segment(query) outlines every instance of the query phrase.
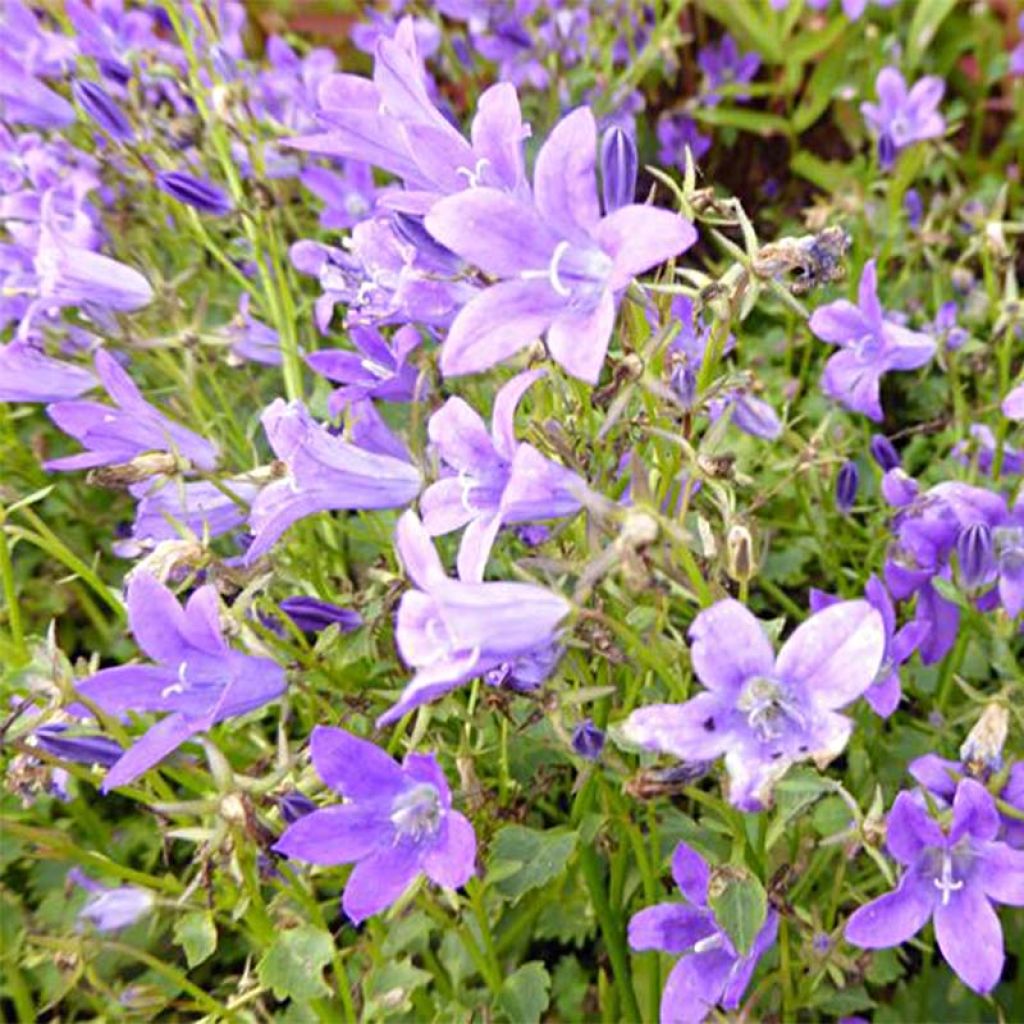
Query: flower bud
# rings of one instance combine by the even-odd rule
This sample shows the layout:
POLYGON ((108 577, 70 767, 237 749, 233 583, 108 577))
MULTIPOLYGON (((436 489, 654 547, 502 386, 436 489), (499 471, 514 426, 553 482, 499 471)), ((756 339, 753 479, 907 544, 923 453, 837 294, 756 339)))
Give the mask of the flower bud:
POLYGON ((887 171, 892 168, 895 160, 897 150, 894 142, 892 138, 888 133, 883 133, 878 140, 878 153, 879 165, 881 169, 887 171))
POLYGON ((753 541, 749 528, 735 523, 729 530, 726 538, 727 570, 730 577, 737 582, 748 582, 756 573, 756 564, 753 548, 753 541))
POLYGON ((608 214, 634 201, 637 186, 638 160, 636 144, 629 134, 619 127, 612 127, 603 135, 600 155, 604 212, 608 214))
POLYGON ((916 498, 919 492, 919 484, 899 467, 886 472, 883 478, 881 486, 882 495, 888 504, 894 507, 901 508, 911 504, 916 498))
POLYGON ((998 771, 1002 765, 1002 752, 1008 734, 1009 714, 1006 707, 997 703, 990 703, 985 709, 960 748, 960 757, 969 772, 973 775, 985 776, 989 773, 998 771))
POLYGON ((885 473, 901 465, 901 457, 892 442, 882 434, 874 434, 871 439, 869 448, 872 458, 885 473))
POLYGON ((692 361, 685 357, 678 357, 673 359, 670 373, 670 385, 686 410, 692 410, 696 398, 697 384, 697 375, 692 361))
POLYGON ((78 763, 110 767, 119 760, 124 752, 120 745, 110 738, 94 734, 68 735, 66 725, 52 723, 39 727, 34 734, 34 742, 39 748, 56 757, 78 763))
POLYGON ((360 627, 364 623, 358 612, 345 608, 309 596, 293 596, 281 601, 279 607, 295 624, 304 633, 316 634, 335 623, 341 632, 350 632, 360 627))
POLYGON ((960 530, 956 543, 956 548, 961 581, 967 589, 972 590, 988 582, 995 571, 994 545, 991 528, 985 522, 975 522, 960 530))
POLYGON ((836 507, 844 515, 850 512, 856 500, 859 484, 859 470, 855 462, 849 460, 842 465, 837 475, 835 495, 836 507))
POLYGON ((203 213, 219 216, 229 213, 234 208, 230 198, 224 190, 208 182, 203 181, 185 172, 172 171, 156 174, 156 183, 158 188, 176 200, 192 207, 203 213))
POLYGON ((597 760, 601 755, 605 741, 605 733, 595 725, 591 719, 587 718, 580 722, 574 729, 571 742, 576 753, 589 760, 597 760))
POLYGON ((134 131, 129 120, 114 100, 97 83, 87 80, 75 80, 71 88, 75 99, 88 116, 113 138, 124 142, 131 141, 134 137, 134 131))
POLYGON ((285 794, 278 799, 278 804, 283 820, 289 825, 316 810, 316 804, 309 798, 297 790, 285 794))

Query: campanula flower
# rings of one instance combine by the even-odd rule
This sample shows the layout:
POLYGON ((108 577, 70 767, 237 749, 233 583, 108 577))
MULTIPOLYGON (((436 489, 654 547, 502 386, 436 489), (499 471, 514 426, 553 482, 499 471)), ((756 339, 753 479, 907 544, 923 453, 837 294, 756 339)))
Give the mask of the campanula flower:
POLYGON ((642 747, 674 755, 683 761, 708 761, 723 755, 730 780, 729 799, 743 810, 757 810, 769 804, 773 785, 792 764, 812 757, 822 767, 843 751, 853 727, 850 719, 836 712, 863 694, 877 679, 885 651, 885 630, 881 614, 865 600, 841 602, 816 613, 797 628, 776 657, 761 624, 741 603, 728 598, 699 613, 689 630, 691 661, 705 691, 683 704, 654 705, 632 712, 624 726, 624 736, 642 747))
POLYGON ((317 810, 317 805, 308 797, 298 791, 291 791, 278 798, 278 804, 282 817, 286 824, 290 825, 317 810))
POLYGON ((859 486, 860 477, 858 465, 853 460, 847 460, 842 465, 837 473, 835 489, 836 508, 844 515, 851 511, 855 503, 859 486))
POLYGON ((54 402, 75 398, 97 386, 97 378, 86 368, 50 358, 30 344, 15 341, 0 347, 0 402, 54 402))
POLYGON ((620 127, 612 127, 605 132, 601 140, 600 159, 603 208, 607 214, 634 202, 636 193, 638 169, 638 157, 636 144, 632 136, 620 127))
POLYGON ((154 906, 154 897, 149 891, 136 886, 108 887, 90 878, 77 868, 72 868, 67 875, 68 880, 91 894, 77 914, 77 920, 80 927, 88 922, 101 932, 115 931, 133 924, 150 913, 154 906))
POLYGON ((130 377, 111 354, 102 349, 96 352, 94 364, 97 375, 116 405, 112 406, 89 400, 57 402, 47 407, 47 413, 57 426, 80 442, 87 450, 79 454, 48 461, 43 465, 46 470, 74 470, 125 464, 147 453, 160 452, 185 459, 198 469, 211 470, 215 466, 218 452, 215 444, 172 421, 147 402, 130 377))
POLYGON ((946 124, 938 109, 945 90, 945 83, 938 76, 925 76, 908 89, 906 81, 897 68, 887 67, 880 71, 876 80, 877 103, 863 103, 860 111, 877 136, 880 167, 887 171, 892 167, 897 153, 913 143, 943 136, 946 124))
POLYGON ((429 419, 428 432, 433 446, 444 464, 445 475, 425 490, 420 503, 424 527, 432 536, 447 533, 466 526, 458 556, 458 573, 463 580, 481 579, 496 535, 503 525, 569 516, 578 510, 587 485, 575 474, 543 456, 534 446, 515 440, 514 417, 517 404, 529 386, 544 374, 539 370, 518 375, 500 389, 495 399, 490 433, 477 413, 462 398, 452 397, 429 419))
POLYGON ((700 133, 693 118, 682 112, 664 111, 657 118, 656 133, 659 145, 658 158, 662 165, 685 169, 685 151, 688 147, 695 162, 700 160, 711 148, 711 138, 700 133))
POLYGON ((294 822, 273 847, 275 851, 290 858, 328 866, 355 862, 342 898, 342 910, 356 924, 392 905, 423 873, 435 884, 452 890, 463 886, 475 872, 476 840, 471 823, 452 807, 450 787, 433 754, 408 753, 401 766, 375 745, 334 727, 316 726, 309 741, 313 763, 324 783, 346 799, 342 804, 317 809, 294 822))
POLYGON ((1002 929, 992 903, 1024 906, 1024 853, 996 840, 1000 821, 993 798, 982 785, 970 778, 959 782, 953 799, 951 820, 946 825, 929 815, 923 800, 908 791, 899 793, 887 818, 887 850, 905 869, 897 889, 858 909, 846 923, 845 938, 852 944, 867 948, 887 948, 905 943, 932 919, 940 952, 964 984, 982 995, 992 990, 1001 978, 1004 961, 1002 929))
MULTIPOLYGON (((987 477, 992 475, 998 444, 994 433, 988 425, 976 423, 969 427, 969 439, 955 444, 950 454, 956 461, 965 466, 976 464, 979 472, 987 477)), ((1019 474, 1024 472, 1024 452, 1004 442, 1001 469, 1002 474, 1019 474)))
POLYGON ((139 646, 157 664, 121 666, 102 670, 75 685, 78 693, 110 715, 120 715, 126 712, 168 712, 122 755, 106 775, 101 789, 105 792, 127 785, 153 767, 193 736, 207 731, 220 721, 253 711, 279 696, 286 687, 284 671, 270 659, 246 655, 227 646, 221 626, 217 589, 211 584, 195 590, 183 608, 171 592, 143 571, 132 575, 126 596, 130 628, 139 646))
POLYGON ((62 760, 83 764, 110 767, 119 760, 124 752, 120 745, 107 736, 69 731, 67 724, 51 722, 41 726, 32 734, 31 744, 62 760))
MULTIPOLYGON (((718 43, 706 45, 699 50, 697 61, 704 74, 706 94, 702 101, 709 106, 716 106, 724 97, 716 91, 723 86, 735 86, 750 82, 756 76, 761 64, 759 56, 754 52, 741 54, 735 40, 731 35, 725 34, 718 43)), ((727 97, 736 103, 749 98, 749 92, 738 90, 727 97)))
POLYGON ((130 121, 113 98, 97 83, 83 79, 78 79, 73 82, 72 91, 76 100, 89 117, 114 139, 124 142, 131 141, 134 137, 134 131, 130 121))
POLYGON ((870 454, 878 466, 885 472, 897 468, 901 465, 901 457, 892 442, 882 434, 873 434, 869 446, 870 454))
POLYGON ((682 903, 664 902, 647 908, 632 916, 627 930, 630 947, 637 951, 656 950, 681 955, 668 977, 662 995, 660 1010, 660 1024, 699 1024, 719 1005, 730 1011, 736 1010, 761 957, 775 942, 778 929, 778 914, 769 908, 765 921, 745 955, 738 952, 724 929, 719 925, 709 904, 711 870, 706 860, 685 842, 679 842, 672 859, 673 879, 686 900, 682 903))
POLYGON ((821 382, 826 394, 853 411, 861 413, 878 422, 883 418, 879 395, 881 376, 892 370, 914 370, 926 365, 935 354, 936 344, 931 336, 909 330, 886 317, 878 299, 875 261, 870 259, 864 267, 860 281, 857 306, 846 300, 839 300, 816 309, 810 320, 810 329, 820 340, 839 346, 840 351, 829 358, 821 382))
POLYGON ((243 293, 239 298, 236 314, 221 332, 231 346, 231 352, 236 358, 260 363, 266 365, 280 365, 282 361, 279 336, 277 331, 253 316, 251 310, 251 300, 248 293, 243 293))
POLYGON ((440 352, 442 373, 456 375, 484 370, 509 357, 543 333, 552 357, 572 375, 595 384, 601 371, 614 324, 618 297, 636 276, 688 249, 698 237, 692 225, 674 212, 632 203, 601 217, 596 180, 597 127, 592 112, 584 106, 562 119, 542 146, 535 165, 533 203, 488 186, 473 188, 439 201, 424 218, 427 229, 441 244, 498 281, 473 298, 457 315, 440 352))
MULTIPOLYGON (((1016 76, 1024 76, 1024 39, 1014 47, 1009 56, 1009 73, 1016 76)), ((1024 12, 1018 18, 1017 24, 1019 32, 1024 36, 1024 12)))
POLYGON ((572 747, 577 754, 589 760, 598 760, 603 750, 605 742, 605 733, 593 723, 592 719, 587 718, 578 723, 574 728, 571 738, 572 747))
POLYGON ((448 578, 428 533, 414 512, 408 510, 399 520, 395 542, 405 570, 417 588, 404 593, 397 612, 395 642, 404 661, 417 671, 396 704, 377 719, 378 727, 394 722, 414 708, 438 698, 463 683, 505 663, 540 650, 549 651, 557 635, 557 629, 572 608, 563 597, 543 587, 519 582, 482 582, 448 578))
MULTIPOLYGON (((277 399, 263 412, 262 423, 273 451, 283 465, 284 475, 262 488, 253 503, 249 521, 255 539, 244 557, 249 564, 268 551, 288 527, 311 514, 331 510, 362 510, 404 507, 414 500, 421 488, 421 475, 398 440, 378 421, 379 436, 370 443, 344 440, 313 420, 302 402, 277 399)), ((364 404, 361 415, 370 416, 372 411, 364 404)))
POLYGON ((154 179, 157 187, 172 198, 201 212, 217 216, 227 215, 233 208, 233 202, 226 192, 219 187, 185 172, 179 171, 159 172, 154 179))

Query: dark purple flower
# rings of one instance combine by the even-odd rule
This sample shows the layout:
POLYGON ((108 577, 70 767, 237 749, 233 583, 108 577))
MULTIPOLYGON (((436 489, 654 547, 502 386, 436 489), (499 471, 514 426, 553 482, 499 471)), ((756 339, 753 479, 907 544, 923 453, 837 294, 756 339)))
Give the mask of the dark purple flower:
POLYGON ((669 211, 631 203, 601 218, 596 185, 597 126, 589 108, 580 108, 561 120, 541 148, 535 165, 533 202, 489 187, 472 188, 441 200, 426 214, 426 227, 444 246, 498 281, 473 298, 456 316, 441 351, 441 367, 446 376, 477 372, 505 360, 543 333, 552 357, 574 376, 593 384, 599 377, 613 329, 618 297, 637 275, 685 251, 697 238, 691 223, 669 211))
POLYGON ((232 211, 233 202, 226 192, 219 187, 181 171, 159 172, 155 180, 159 189, 174 199, 201 212, 216 216, 222 216, 232 211))
MULTIPOLYGON (((761 64, 760 57, 754 52, 740 54, 736 41, 726 33, 717 44, 710 44, 702 47, 698 54, 698 64, 704 73, 706 94, 704 98, 705 105, 716 106, 724 97, 716 91, 723 86, 732 86, 749 82, 756 76, 761 64)), ((730 93, 729 98, 737 103, 749 97, 749 92, 741 90, 730 93)))
POLYGON ((844 749, 852 729, 852 721, 836 712, 860 696, 876 681, 885 651, 885 628, 881 614, 866 601, 841 602, 816 613, 797 628, 776 657, 761 624, 742 604, 728 598, 700 612, 690 628, 691 662, 705 690, 684 704, 655 705, 632 712, 623 728, 625 737, 644 748, 669 753, 685 761, 708 761, 723 755, 730 779, 729 800, 743 810, 757 810, 770 803, 773 784, 796 762, 810 758, 824 766, 844 749))
POLYGON ((332 625, 336 625, 341 633, 351 632, 363 625, 363 620, 358 612, 313 597, 301 595, 287 598, 280 602, 279 607, 295 624, 304 633, 318 633, 332 625))
POLYGON ((873 459, 884 473, 901 466, 901 457, 892 442, 882 434, 874 434, 871 439, 869 447, 873 459))
POLYGON ((90 765, 100 765, 108 768, 118 761, 124 752, 122 747, 112 739, 101 735, 75 732, 69 734, 68 726, 61 724, 47 724, 38 728, 33 734, 35 745, 50 754, 63 760, 90 765))
POLYGON ((969 591, 991 582, 995 575, 996 563, 992 531, 986 522, 976 522, 970 524, 961 530, 956 542, 956 549, 960 578, 963 584, 969 591))
POLYGON ((862 103, 861 111, 865 119, 877 135, 881 167, 886 171, 891 168, 898 153, 912 143, 942 136, 946 127, 944 119, 938 110, 945 88, 943 80, 936 76, 928 76, 920 80, 908 91, 906 81, 896 68, 888 67, 880 71, 876 80, 876 91, 879 103, 862 103))
POLYGON ((657 950, 681 956, 669 975, 662 994, 660 1013, 661 1024, 699 1024, 720 1004, 728 1011, 736 1010, 760 958, 775 942, 778 929, 778 914, 769 908, 765 921, 745 956, 738 953, 728 935, 719 925, 709 904, 711 870, 704 858, 684 842, 680 842, 672 858, 672 875, 686 902, 656 904, 633 915, 629 923, 628 936, 631 948, 638 951, 657 950))
POLYGON ((577 754, 589 760, 598 760, 603 750, 605 742, 605 733, 593 723, 591 719, 587 718, 583 720, 574 727, 571 739, 573 748, 577 754))
POLYGON ((701 160, 711 147, 711 138, 700 133, 693 118, 682 112, 665 111, 660 114, 657 122, 656 131, 659 144, 658 160, 665 166, 685 170, 685 151, 688 147, 691 152, 694 162, 701 160))
POLYGON ((1004 962, 1002 929, 992 903, 1024 906, 1024 853, 995 840, 1000 820, 992 796, 973 778, 960 781, 953 798, 952 820, 946 828, 929 815, 923 800, 908 792, 899 793, 887 818, 887 847, 891 855, 906 868, 897 889, 858 909, 846 923, 845 938, 854 945, 869 948, 886 948, 903 944, 916 934, 930 919, 934 921, 936 941, 943 956, 963 983, 982 995, 992 990, 1000 980, 1004 962))
MULTIPOLYGON (((988 425, 974 423, 969 428, 970 440, 957 442, 950 454, 960 464, 966 466, 976 463, 979 472, 986 476, 992 475, 997 447, 996 436, 988 425)), ((1024 452, 1004 442, 1001 474, 1019 474, 1024 472, 1024 452)))
POLYGON ((158 664, 128 665, 105 669, 76 684, 77 692, 109 714, 120 715, 128 711, 168 712, 134 743, 108 772, 102 785, 103 793, 131 783, 196 734, 206 732, 220 721, 255 710, 279 696, 286 687, 284 671, 270 659, 245 655, 227 646, 222 633, 217 590, 212 584, 196 589, 183 608, 168 589, 144 572, 137 572, 129 583, 127 597, 129 621, 137 644, 158 664))
POLYGON ((275 845, 274 850, 290 858, 328 866, 356 862, 346 884, 342 902, 343 911, 356 924, 392 905, 422 873, 443 888, 458 889, 475 873, 476 841, 472 826, 462 814, 452 809, 449 785, 433 754, 408 753, 401 766, 375 745, 336 728, 316 726, 309 741, 314 766, 325 783, 346 799, 344 803, 315 810, 292 824, 275 845))
POLYGON ((134 140, 134 130, 131 123, 118 105, 101 86, 89 80, 76 79, 73 83, 72 89, 75 99, 90 118, 112 137, 124 143, 134 140))
POLYGON ((919 192, 915 189, 908 189, 904 197, 904 209, 907 213, 908 223, 910 227, 915 229, 920 226, 923 216, 923 203, 919 192))
POLYGON ((129 376, 109 353, 100 348, 95 355, 95 370, 116 406, 85 400, 60 402, 47 406, 47 413, 60 428, 78 440, 87 450, 82 453, 46 462, 43 467, 48 470, 73 470, 125 464, 148 453, 159 452, 186 459, 200 469, 213 470, 219 451, 214 443, 171 421, 146 401, 129 376))
POLYGON ((840 468, 836 478, 835 500, 837 509, 844 515, 851 511, 856 501, 860 478, 859 468, 853 460, 847 460, 840 468))
POLYGON ((637 148, 634 140, 623 128, 613 127, 606 131, 601 141, 600 160, 603 206, 604 212, 607 214, 633 203, 636 195, 638 164, 637 148))
POLYGON ((883 417, 879 394, 881 377, 888 371, 917 369, 928 363, 935 353, 936 343, 930 336, 909 330, 887 318, 878 300, 875 261, 870 259, 864 266, 860 282, 857 306, 843 299, 820 307, 811 317, 809 326, 816 336, 826 342, 839 346, 841 350, 828 359, 822 381, 824 392, 853 411, 860 412, 879 422, 883 417))

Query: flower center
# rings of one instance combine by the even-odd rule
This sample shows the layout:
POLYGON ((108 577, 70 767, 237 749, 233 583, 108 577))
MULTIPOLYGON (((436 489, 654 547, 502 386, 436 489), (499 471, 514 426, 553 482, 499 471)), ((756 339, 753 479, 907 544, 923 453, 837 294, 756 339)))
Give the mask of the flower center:
POLYGON ((184 693, 189 687, 189 683, 186 677, 187 663, 183 660, 178 667, 178 682, 170 685, 161 690, 161 697, 165 698, 172 695, 184 693))
POLYGON ((746 714, 748 724, 760 739, 765 742, 780 738, 786 719, 802 728, 806 726, 806 718, 782 684, 775 680, 761 676, 754 676, 746 682, 737 702, 737 709, 746 714))
POLYGON ((723 937, 720 932, 716 932, 695 943, 693 947, 693 953, 698 954, 721 948, 723 945, 723 937))
POLYGON ((397 796, 392 804, 390 819, 396 831, 395 843, 404 838, 409 838, 416 842, 435 835, 439 827, 442 813, 440 797, 436 787, 429 783, 420 783, 404 791, 397 796))
POLYGON ((963 879, 954 880, 952 857, 948 851, 942 851, 941 875, 933 879, 934 886, 941 891, 942 895, 941 899, 944 906, 949 904, 952 892, 962 889, 964 885, 963 879))
POLYGON ((485 156, 478 160, 473 168, 463 167, 457 168, 456 173, 465 176, 468 188, 480 187, 482 183, 483 174, 486 168, 490 166, 490 161, 485 156))

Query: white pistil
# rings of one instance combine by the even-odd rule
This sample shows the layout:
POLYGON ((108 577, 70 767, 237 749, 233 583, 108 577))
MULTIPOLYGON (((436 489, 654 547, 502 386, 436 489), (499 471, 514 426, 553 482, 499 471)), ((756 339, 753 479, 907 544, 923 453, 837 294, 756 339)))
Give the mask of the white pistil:
POLYGON ((698 941, 693 947, 693 953, 698 954, 721 948, 723 944, 722 934, 716 932, 698 941))
POLYGON ((474 168, 462 167, 457 168, 456 173, 460 175, 464 175, 470 188, 480 187, 483 172, 486 167, 490 166, 490 160, 482 156, 476 163, 474 168))
POLYGON ((954 880, 952 859, 948 851, 943 851, 942 860, 941 877, 933 879, 934 886, 942 892, 942 905, 945 906, 949 904, 952 892, 958 891, 964 887, 964 880, 954 880))
POLYGON ((161 690, 161 697, 165 698, 172 695, 184 693, 188 687, 188 682, 186 678, 187 662, 181 661, 178 667, 178 682, 170 685, 161 690))

